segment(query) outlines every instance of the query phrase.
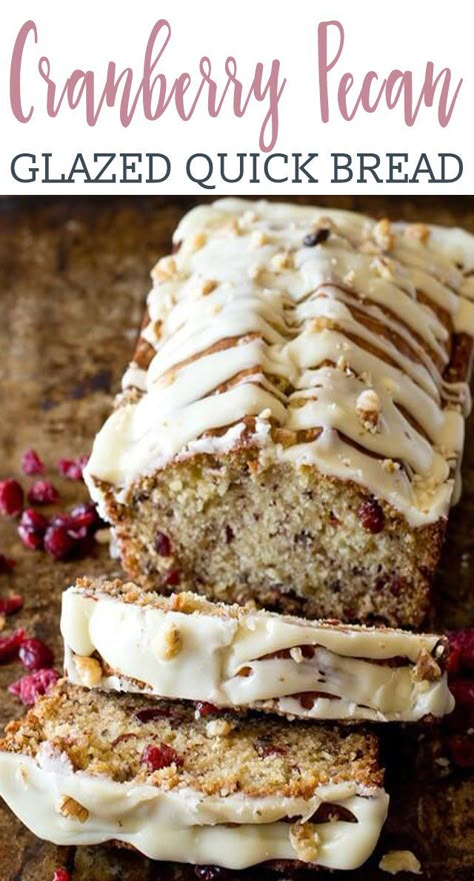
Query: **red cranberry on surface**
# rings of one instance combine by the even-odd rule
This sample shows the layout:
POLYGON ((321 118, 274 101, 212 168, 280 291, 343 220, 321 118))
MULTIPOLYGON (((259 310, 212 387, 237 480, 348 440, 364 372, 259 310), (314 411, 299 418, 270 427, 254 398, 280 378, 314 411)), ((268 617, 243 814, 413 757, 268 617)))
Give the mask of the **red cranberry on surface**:
POLYGON ((450 758, 454 764, 461 768, 474 768, 474 737, 467 734, 462 734, 458 735, 453 735, 445 739, 446 744, 450 758))
POLYGON ((167 557, 171 556, 172 552, 171 546, 171 542, 168 536, 162 531, 158 530, 155 537, 155 548, 157 552, 160 556, 167 557))
POLYGON ((106 525, 100 517, 94 504, 92 503, 83 503, 73 508, 70 513, 70 517, 74 529, 81 528, 85 528, 89 531, 94 532, 106 525))
POLYGON ((474 628, 467 628, 460 630, 448 633, 449 647, 449 654, 447 664, 447 669, 450 674, 457 673, 464 671, 474 672, 474 628))
POLYGON ((378 502, 374 499, 368 499, 361 504, 358 509, 357 515, 361 522, 362 527, 366 530, 374 534, 380 533, 384 529, 385 517, 382 509, 378 502))
POLYGON ((29 706, 33 705, 39 697, 49 692, 59 677, 59 673, 53 669, 39 669, 33 673, 24 676, 9 686, 8 691, 20 699, 24 705, 29 706))
POLYGON ((32 550, 38 550, 43 548, 45 531, 48 525, 47 519, 42 515, 33 509, 26 509, 23 513, 18 528, 18 533, 25 547, 32 550))
POLYGON ((29 449, 24 454, 21 461, 21 468, 24 474, 30 475, 41 474, 44 472, 45 468, 44 464, 35 450, 29 449))
POLYGON ((66 528, 72 527, 73 522, 69 513, 54 513, 51 518, 49 525, 54 526, 62 526, 66 528))
POLYGON ((465 707, 469 709, 474 709, 474 679, 449 679, 449 687, 455 699, 457 705, 465 707))
POLYGON ((58 465, 58 471, 64 478, 75 481, 80 481, 83 476, 83 471, 88 461, 88 456, 82 456, 75 459, 68 459, 64 458, 59 460, 58 465))
POLYGON ((178 766, 182 765, 183 761, 178 755, 174 749, 164 742, 157 744, 151 744, 144 748, 141 758, 141 763, 146 765, 150 773, 157 770, 167 767, 174 763, 178 766))
POLYGON ((33 637, 26 639, 21 643, 18 654, 21 662, 26 670, 35 671, 45 668, 51 668, 54 662, 54 656, 51 650, 42 640, 33 637))
POLYGON ((39 505, 46 504, 53 504, 57 502, 60 496, 58 491, 50 481, 39 480, 32 485, 28 492, 27 498, 30 503, 39 505))
POLYGON ((70 532, 67 526, 63 525, 50 525, 46 531, 44 538, 44 548, 49 555, 58 560, 64 560, 71 556, 75 547, 76 538, 70 532))
POLYGON ((23 509, 24 493, 20 484, 15 479, 7 479, 0 482, 0 513, 4 514, 11 517, 15 517, 19 515, 23 509))
POLYGON ((20 628, 7 635, 0 637, 0 662, 8 661, 18 656, 19 649, 22 643, 26 638, 26 632, 21 628, 20 628))
POLYGON ((0 597, 0 614, 7 615, 13 614, 23 607, 23 598, 19 595, 11 593, 6 597, 0 597))
POLYGON ((71 881, 71 877, 68 871, 62 868, 59 868, 55 870, 52 881, 71 881))
POLYGON ((4 554, 0 553, 0 574, 10 574, 16 566, 16 561, 10 558, 7 558, 4 554))

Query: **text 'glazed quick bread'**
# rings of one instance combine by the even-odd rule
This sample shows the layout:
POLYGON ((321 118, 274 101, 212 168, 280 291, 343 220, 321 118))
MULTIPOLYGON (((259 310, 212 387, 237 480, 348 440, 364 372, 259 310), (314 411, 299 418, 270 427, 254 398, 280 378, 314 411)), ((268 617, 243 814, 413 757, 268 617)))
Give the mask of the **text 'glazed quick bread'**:
POLYGON ((65 674, 70 682, 104 690, 132 692, 180 700, 198 701, 198 710, 212 717, 221 707, 263 710, 294 718, 415 722, 425 718, 439 717, 453 710, 454 701, 448 689, 446 670, 447 639, 433 634, 416 634, 400 630, 304 620, 239 606, 212 603, 195 594, 182 592, 169 598, 127 582, 81 579, 62 595, 61 629, 65 646, 65 674))
POLYGON ((375 737, 302 722, 297 724, 261 718, 237 718, 224 714, 211 720, 194 718, 193 708, 177 703, 157 702, 131 695, 109 695, 61 683, 49 697, 42 698, 22 721, 10 723, 0 747, 0 793, 17 815, 38 836, 62 845, 95 844, 116 840, 155 859, 217 865, 238 869, 263 862, 292 861, 349 870, 362 864, 373 852, 386 815, 388 802, 378 761, 375 737))
POLYGON ((191 589, 225 601, 255 600, 260 606, 304 615, 420 626, 428 611, 430 586, 439 558, 449 510, 454 497, 463 444, 474 322, 474 238, 461 230, 375 221, 362 215, 293 205, 228 199, 194 209, 182 220, 174 236, 174 254, 157 262, 147 315, 135 357, 125 375, 119 404, 97 437, 85 476, 91 492, 116 532, 123 565, 131 576, 166 591, 191 589))

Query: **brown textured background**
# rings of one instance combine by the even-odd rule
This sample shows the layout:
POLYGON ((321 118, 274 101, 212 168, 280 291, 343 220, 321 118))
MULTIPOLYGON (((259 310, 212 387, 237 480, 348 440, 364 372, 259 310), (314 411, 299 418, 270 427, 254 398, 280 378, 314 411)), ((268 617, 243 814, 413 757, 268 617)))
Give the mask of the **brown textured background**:
MULTIPOLYGON (((170 236, 180 216, 197 199, 148 197, 0 199, 0 478, 18 473, 21 452, 34 446, 48 463, 88 451, 92 437, 107 414, 122 371, 132 351, 149 283, 147 274, 156 258, 169 250, 170 236)), ((376 869, 380 854, 393 847, 412 849, 423 863, 423 878, 432 881, 474 881, 474 775, 442 777, 431 759, 436 736, 384 730, 384 746, 393 808, 378 853, 368 866, 350 876, 355 881, 373 881, 392 877, 376 869)), ((195 879, 193 869, 154 864, 132 853, 104 848, 59 848, 37 841, 4 807, 0 805, 0 881, 50 881, 56 867, 68 867, 74 881, 162 881, 195 879)), ((58 668, 62 662, 58 625, 61 590, 78 574, 117 569, 104 548, 97 548, 94 557, 75 563, 54 563, 46 555, 23 551, 13 524, 0 519, 0 551, 19 560, 14 577, 0 576, 0 588, 13 587, 25 597, 24 610, 10 622, 46 640, 55 650, 58 668)), ((472 419, 465 456, 463 502, 453 511, 438 589, 437 625, 443 628, 474 625, 472 578, 474 547, 474 424, 472 419)), ((321 197, 317 203, 371 212, 379 216, 462 225, 474 232, 474 197, 431 198, 321 197)), ((5 691, 8 684, 22 674, 19 663, 0 667, 0 723, 21 714, 19 702, 5 691)), ((53 477, 62 493, 65 508, 85 495, 84 487, 53 477)), ((261 881, 266 873, 259 869, 233 875, 261 881)), ((319 872, 318 881, 337 876, 319 872)), ((401 881, 414 875, 397 875, 401 881)))

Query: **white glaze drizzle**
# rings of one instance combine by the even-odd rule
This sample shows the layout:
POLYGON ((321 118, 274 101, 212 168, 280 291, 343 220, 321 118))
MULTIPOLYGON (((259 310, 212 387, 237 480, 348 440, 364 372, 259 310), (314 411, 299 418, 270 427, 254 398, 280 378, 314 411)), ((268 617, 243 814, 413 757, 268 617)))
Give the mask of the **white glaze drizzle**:
POLYGON ((96 684, 100 689, 149 693, 167 698, 203 701, 226 707, 247 706, 271 710, 296 717, 320 719, 366 719, 374 721, 417 721, 427 715, 440 716, 453 710, 454 701, 448 689, 446 673, 435 681, 415 681, 413 670, 422 650, 431 654, 440 639, 435 635, 414 634, 396 630, 322 625, 266 612, 239 612, 238 616, 214 615, 201 611, 190 614, 122 601, 105 593, 70 588, 63 594, 61 628, 65 646, 65 672, 71 683, 84 684, 75 663, 76 654, 82 657, 97 652, 114 673, 105 676, 96 684), (159 651, 171 627, 179 634, 180 649, 175 656, 164 658, 159 651), (313 705, 305 708, 296 695, 306 692, 321 692, 338 698, 315 697, 313 705), (374 662, 393 658, 408 659, 408 666, 390 667, 374 662), (318 646, 313 658, 303 658, 300 646, 318 646), (292 649, 291 657, 262 659, 265 655, 292 649))
POLYGON ((464 439, 464 418, 471 402, 466 383, 448 384, 441 375, 447 364, 448 331, 436 313, 437 306, 449 315, 455 331, 474 336, 474 283, 456 264, 470 271, 474 263, 474 238, 461 231, 431 227, 428 241, 418 241, 405 224, 392 225, 389 255, 377 250, 375 221, 361 215, 283 204, 227 199, 192 210, 179 224, 173 240, 181 246, 173 258, 157 264, 154 287, 148 297, 149 322, 142 335, 157 351, 146 372, 132 364, 124 377, 124 386, 141 389, 142 397, 115 410, 97 437, 85 477, 94 499, 102 501, 94 477, 112 483, 122 495, 136 479, 166 465, 170 460, 203 451, 219 453, 231 450, 241 439, 247 417, 256 417, 250 440, 261 449, 261 465, 268 465, 276 460, 316 466, 323 473, 356 481, 400 511, 413 527, 432 522, 447 514, 464 439), (375 390, 381 402, 378 431, 371 432, 361 423, 356 410, 357 397, 367 388, 375 390), (314 428, 323 429, 317 439, 283 446, 272 440, 270 424, 295 432, 314 428), (319 225, 331 227, 328 240, 314 247, 305 246, 302 239, 319 225), (388 459, 397 464, 393 469, 385 467, 388 459), (227 347, 208 352, 216 343, 227 347), (282 390, 275 383, 275 377, 286 385, 282 390), (207 434, 218 428, 218 437, 207 434))

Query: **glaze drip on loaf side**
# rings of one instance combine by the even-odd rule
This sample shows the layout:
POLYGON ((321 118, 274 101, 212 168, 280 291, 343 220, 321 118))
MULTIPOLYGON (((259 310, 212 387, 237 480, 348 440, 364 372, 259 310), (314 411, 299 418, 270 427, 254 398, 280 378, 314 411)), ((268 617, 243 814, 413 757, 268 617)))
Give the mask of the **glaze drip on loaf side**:
POLYGON ((175 231, 175 255, 161 259, 153 271, 154 286, 148 298, 149 321, 142 333, 142 356, 125 372, 123 400, 97 437, 86 474, 91 493, 100 501, 95 480, 105 481, 126 492, 136 480, 176 460, 198 453, 223 453, 244 444, 258 446, 260 467, 279 461, 316 467, 321 473, 357 483, 401 513, 413 528, 435 522, 448 514, 464 437, 464 416, 470 404, 467 384, 447 381, 454 335, 474 336, 474 238, 461 230, 379 222, 357 214, 282 204, 226 199, 191 210, 175 231))

